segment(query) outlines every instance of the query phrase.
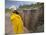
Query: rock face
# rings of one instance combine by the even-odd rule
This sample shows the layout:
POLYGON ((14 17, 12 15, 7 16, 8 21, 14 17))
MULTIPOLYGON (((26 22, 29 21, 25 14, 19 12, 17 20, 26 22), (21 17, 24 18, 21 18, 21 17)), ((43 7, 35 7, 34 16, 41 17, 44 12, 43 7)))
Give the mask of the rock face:
POLYGON ((29 31, 30 32, 44 32, 44 7, 42 7, 32 10, 24 10, 20 11, 21 14, 23 19, 24 25, 29 31))

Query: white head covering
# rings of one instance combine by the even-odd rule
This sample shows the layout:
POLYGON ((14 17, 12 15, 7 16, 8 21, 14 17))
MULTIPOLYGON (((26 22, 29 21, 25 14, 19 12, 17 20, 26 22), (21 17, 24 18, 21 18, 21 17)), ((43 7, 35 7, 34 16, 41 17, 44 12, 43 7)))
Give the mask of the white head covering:
POLYGON ((16 7, 14 5, 9 8, 10 9, 13 11, 16 10, 16 7))

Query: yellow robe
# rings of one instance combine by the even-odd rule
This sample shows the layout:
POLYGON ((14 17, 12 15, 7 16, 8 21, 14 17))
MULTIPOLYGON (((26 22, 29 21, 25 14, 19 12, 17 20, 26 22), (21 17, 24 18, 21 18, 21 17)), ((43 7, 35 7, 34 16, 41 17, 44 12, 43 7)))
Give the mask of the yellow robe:
POLYGON ((10 17, 11 23, 13 27, 13 31, 16 33, 23 33, 24 32, 23 27, 23 22, 20 16, 20 15, 13 13, 12 13, 10 17))

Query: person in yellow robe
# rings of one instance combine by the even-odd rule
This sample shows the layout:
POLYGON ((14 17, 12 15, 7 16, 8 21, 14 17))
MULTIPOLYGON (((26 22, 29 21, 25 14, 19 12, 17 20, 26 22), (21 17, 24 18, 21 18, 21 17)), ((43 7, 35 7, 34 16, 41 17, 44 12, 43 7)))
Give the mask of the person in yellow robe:
POLYGON ((23 33, 24 32, 23 27, 23 22, 20 15, 19 14, 16 10, 14 6, 15 11, 14 9, 10 16, 11 23, 13 28, 13 31, 16 33, 23 33))

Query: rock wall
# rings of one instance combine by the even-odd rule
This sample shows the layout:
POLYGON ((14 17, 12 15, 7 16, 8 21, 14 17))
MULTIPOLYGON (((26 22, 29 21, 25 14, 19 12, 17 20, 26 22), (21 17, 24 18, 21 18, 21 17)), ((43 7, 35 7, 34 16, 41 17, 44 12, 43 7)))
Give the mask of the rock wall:
POLYGON ((33 10, 23 10, 19 11, 22 16, 23 22, 25 27, 31 32, 43 32, 44 30, 44 7, 40 7, 40 8, 33 10), (38 29, 39 27, 39 31, 38 29), (41 30, 43 31, 40 31, 41 30))

